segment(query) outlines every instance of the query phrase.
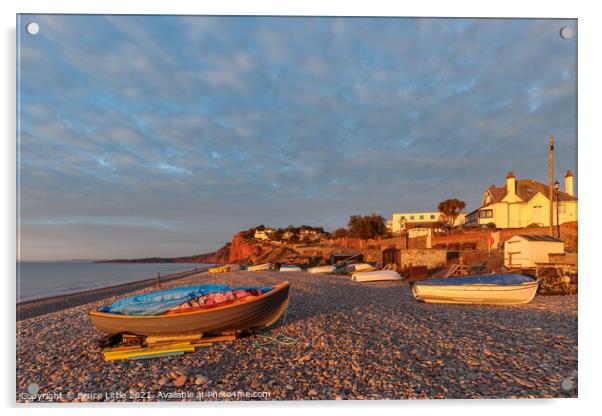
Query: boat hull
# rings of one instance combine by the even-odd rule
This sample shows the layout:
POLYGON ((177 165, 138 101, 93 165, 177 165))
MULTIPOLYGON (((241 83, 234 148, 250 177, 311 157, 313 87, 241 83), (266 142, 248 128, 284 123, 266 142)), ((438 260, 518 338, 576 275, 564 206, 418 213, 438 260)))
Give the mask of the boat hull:
POLYGON ((250 272, 259 271, 271 270, 272 264, 270 263, 265 263, 267 264, 262 264, 258 265, 248 266, 246 270, 250 272))
POLYGON ((311 274, 330 273, 334 272, 336 268, 336 267, 331 265, 326 265, 328 266, 319 266, 308 269, 308 272, 311 274))
POLYGON ((353 273, 351 280, 361 282, 384 281, 398 281, 402 280, 401 276, 397 272, 389 270, 380 270, 382 271, 359 272, 353 273))
POLYGON ((531 282, 515 285, 476 284, 458 285, 422 285, 418 283, 413 284, 412 288, 413 294, 416 299, 429 303, 467 304, 484 304, 503 305, 522 304, 529 303, 534 297, 537 291, 538 282, 531 282))
POLYGON ((126 333, 144 336, 182 335, 204 333, 221 333, 242 330, 253 330, 269 326, 275 323, 287 307, 289 291, 289 282, 275 286, 273 290, 246 302, 200 311, 168 315, 146 316, 131 316, 91 311, 90 316, 92 323, 99 331, 109 334, 126 333))

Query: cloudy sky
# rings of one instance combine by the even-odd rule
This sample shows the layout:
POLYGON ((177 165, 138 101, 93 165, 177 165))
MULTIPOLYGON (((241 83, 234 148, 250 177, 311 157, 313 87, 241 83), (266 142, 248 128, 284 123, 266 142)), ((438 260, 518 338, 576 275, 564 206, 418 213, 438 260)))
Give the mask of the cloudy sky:
POLYGON ((21 15, 19 25, 19 151, 21 259, 54 259, 177 256, 213 251, 238 231, 261 223, 277 226, 306 223, 331 229, 345 225, 350 215, 407 211, 435 210, 439 201, 454 196, 466 201, 469 211, 478 207, 485 187, 503 183, 509 169, 519 178, 547 179, 547 141, 551 132, 557 140, 556 169, 560 179, 567 168, 576 171, 576 21, 565 20, 216 17, 185 17, 21 15), (26 34, 25 25, 32 20, 41 25, 36 36, 26 34), (575 36, 567 41, 558 35, 562 26, 572 27, 575 36))

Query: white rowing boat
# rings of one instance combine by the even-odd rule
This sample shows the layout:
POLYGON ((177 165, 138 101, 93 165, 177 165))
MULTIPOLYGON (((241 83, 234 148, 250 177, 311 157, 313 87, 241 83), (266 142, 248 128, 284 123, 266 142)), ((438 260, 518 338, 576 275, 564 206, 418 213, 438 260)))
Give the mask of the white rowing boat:
POLYGON ((412 288, 413 294, 416 299, 429 303, 474 304, 485 304, 504 305, 529 303, 534 297, 537 291, 538 283, 533 277, 515 274, 509 274, 503 275, 497 274, 495 275, 479 275, 448 278, 429 279, 413 283, 412 288))
POLYGON ((388 270, 378 270, 380 271, 359 272, 353 273, 351 280, 360 282, 383 281, 399 281, 403 279, 396 271, 388 270))
POLYGON ((272 268, 272 264, 270 263, 267 263, 263 264, 248 266, 246 270, 251 272, 258 271, 270 270, 272 268))
POLYGON ((345 271, 348 273, 359 272, 363 272, 374 271, 375 269, 371 264, 365 263, 358 263, 356 264, 351 264, 346 266, 345 271))
POLYGON ((308 269, 309 274, 327 273, 331 273, 332 272, 337 268, 333 265, 326 265, 322 266, 319 266, 308 269))
POLYGON ((295 265, 282 265, 279 271, 282 272, 300 272, 301 270, 301 268, 299 266, 295 265))

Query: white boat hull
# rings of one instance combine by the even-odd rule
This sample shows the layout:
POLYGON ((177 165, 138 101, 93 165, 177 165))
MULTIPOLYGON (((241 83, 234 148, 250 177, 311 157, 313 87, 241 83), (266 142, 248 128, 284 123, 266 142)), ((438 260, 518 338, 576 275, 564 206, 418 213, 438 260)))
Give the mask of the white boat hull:
POLYGON ((301 268, 299 267, 281 267, 279 271, 282 272, 301 272, 301 268))
POLYGON ((399 281, 403 279, 397 272, 390 270, 379 270, 381 271, 359 272, 353 273, 351 280, 360 282, 383 281, 399 281))
POLYGON ((363 272, 372 271, 376 269, 371 265, 366 263, 359 263, 357 264, 351 264, 347 266, 346 267, 346 272, 350 273, 357 272, 363 272))
POLYGON ((263 264, 250 266, 247 267, 247 271, 253 272, 255 271, 259 271, 270 270, 272 265, 270 264, 272 263, 265 263, 267 264, 263 264))
POLYGON ((538 282, 530 282, 516 285, 476 284, 454 285, 422 285, 416 282, 412 287, 413 294, 416 299, 429 303, 474 304, 492 304, 501 305, 522 304, 529 303, 534 297, 537 291, 538 282))
POLYGON ((326 266, 322 266, 314 267, 307 270, 311 274, 325 273, 329 273, 333 272, 336 268, 335 266, 331 265, 324 265, 326 266))

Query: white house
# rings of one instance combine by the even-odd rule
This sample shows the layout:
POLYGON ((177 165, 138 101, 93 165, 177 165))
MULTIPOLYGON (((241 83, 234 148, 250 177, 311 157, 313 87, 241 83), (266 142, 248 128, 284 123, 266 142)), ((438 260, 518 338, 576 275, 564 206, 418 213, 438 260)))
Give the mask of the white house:
POLYGON ((504 244, 504 264, 506 268, 535 268, 537 263, 550 263, 550 254, 564 254, 564 242, 556 238, 549 236, 523 235, 516 235, 507 240, 504 244))
POLYGON ((254 238, 257 239, 262 240, 266 240, 270 239, 273 234, 274 234, 275 230, 271 228, 265 228, 267 229, 260 230, 256 230, 254 234, 254 238))
MULTIPOLYGON (((445 216, 440 212, 415 212, 413 213, 393 213, 391 219, 387 222, 387 227, 391 232, 396 233, 414 228, 427 227, 432 227, 445 222, 445 216)), ((465 213, 459 213, 453 224, 454 227, 464 224, 466 215, 465 213)))

